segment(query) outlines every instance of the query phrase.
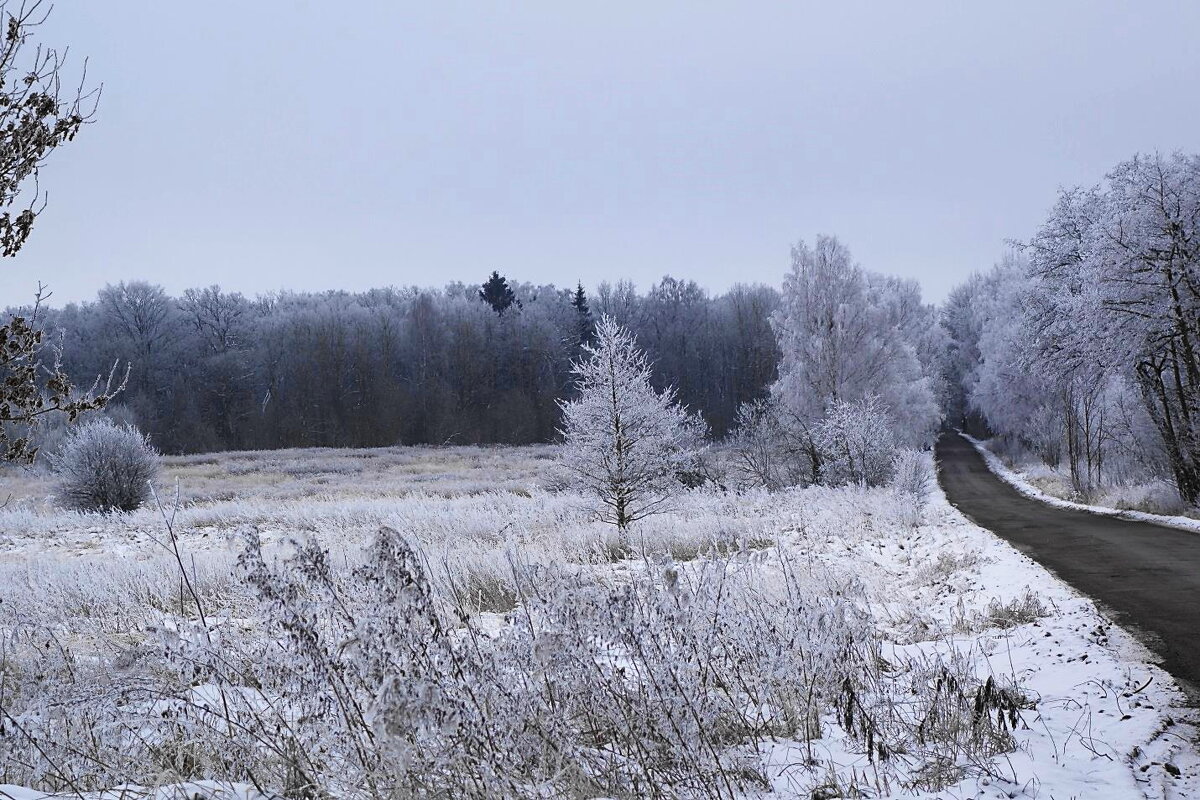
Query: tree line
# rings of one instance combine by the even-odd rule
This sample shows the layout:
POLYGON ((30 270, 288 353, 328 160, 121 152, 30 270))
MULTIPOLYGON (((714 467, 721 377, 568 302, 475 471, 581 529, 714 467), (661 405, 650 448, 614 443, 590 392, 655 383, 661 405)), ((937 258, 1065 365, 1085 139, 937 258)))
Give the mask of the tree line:
POLYGON ((964 424, 990 428, 1007 445, 1035 453, 1047 464, 1066 467, 1076 490, 1084 497, 1103 485, 1159 477, 1171 481, 1189 504, 1200 500, 1200 156, 1178 154, 1135 157, 1118 165, 1099 185, 1063 191, 1036 234, 989 272, 974 276, 952 293, 944 309, 944 323, 952 339, 947 371, 952 388, 952 417, 964 424))
POLYGON ((453 283, 442 289, 390 288, 362 292, 278 293, 252 298, 214 286, 186 290, 177 298, 149 281, 129 281, 106 286, 93 301, 39 310, 40 326, 60 336, 64 371, 77 379, 110 374, 114 364, 129 365, 129 377, 117 402, 165 453, 310 446, 374 446, 400 444, 522 444, 554 440, 561 421, 557 401, 572 393, 572 369, 599 318, 606 314, 633 332, 653 363, 653 380, 658 389, 675 386, 680 401, 702 416, 716 437, 731 430, 741 404, 764 397, 776 375, 779 353, 769 319, 780 303, 778 290, 764 286, 736 286, 723 294, 710 294, 693 282, 665 277, 640 294, 630 282, 602 283, 593 292, 513 282, 496 272, 481 284, 453 283))

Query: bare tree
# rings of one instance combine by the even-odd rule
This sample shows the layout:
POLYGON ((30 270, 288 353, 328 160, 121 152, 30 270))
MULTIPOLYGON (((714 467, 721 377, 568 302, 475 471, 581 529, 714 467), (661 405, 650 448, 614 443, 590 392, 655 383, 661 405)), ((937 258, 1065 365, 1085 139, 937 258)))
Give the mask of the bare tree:
MULTIPOLYGON (((0 1, 0 14, 4 27, 0 51, 0 209, 0 256, 14 257, 29 237, 36 218, 46 204, 37 182, 38 172, 56 148, 73 139, 94 113, 100 90, 84 91, 85 68, 75 89, 65 92, 62 85, 65 53, 30 42, 33 31, 44 22, 51 8, 38 0, 16 4, 0 1)), ((37 453, 31 434, 39 418, 48 413, 61 412, 74 419, 80 412, 103 406, 111 396, 111 380, 104 390, 77 395, 62 368, 60 350, 54 350, 48 360, 45 333, 38 326, 37 310, 46 296, 40 285, 33 314, 11 317, 0 329, 0 459, 7 461, 30 461, 37 453)))
POLYGON ((110 325, 121 332, 133 342, 141 355, 148 359, 153 355, 162 339, 168 334, 168 321, 171 311, 171 305, 162 287, 143 281, 122 282, 107 286, 99 293, 99 302, 110 325))
POLYGON ((37 454, 33 433, 42 416, 52 413, 64 413, 72 422, 85 411, 103 408, 113 396, 124 388, 124 382, 114 384, 115 365, 103 383, 98 379, 87 392, 78 393, 61 366, 61 350, 47 341, 38 319, 41 303, 48 296, 40 286, 32 312, 27 316, 13 316, 0 330, 0 461, 15 462, 31 462, 37 454))
POLYGON ((46 19, 51 8, 40 0, 16 4, 0 1, 0 15, 3 19, 4 34, 0 49, 0 207, 6 209, 0 216, 0 256, 14 256, 29 237, 35 219, 44 207, 45 199, 37 184, 38 172, 56 148, 73 139, 94 113, 99 97, 99 89, 85 91, 86 63, 77 88, 65 92, 62 85, 65 53, 30 41, 32 34, 46 19), (14 215, 10 209, 19 204, 25 207, 14 215))
POLYGON ((178 305, 196 332, 205 342, 210 353, 225 353, 239 346, 239 337, 249 305, 243 294, 224 292, 217 284, 201 289, 187 289, 178 305))

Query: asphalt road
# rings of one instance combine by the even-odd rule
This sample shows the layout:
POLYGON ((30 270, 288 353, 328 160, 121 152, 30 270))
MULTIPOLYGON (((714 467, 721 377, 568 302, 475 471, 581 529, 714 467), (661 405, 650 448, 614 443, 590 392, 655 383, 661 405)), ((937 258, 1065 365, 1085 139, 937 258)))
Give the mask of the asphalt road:
POLYGON ((1026 497, 994 475, 970 443, 953 433, 943 435, 936 447, 940 482, 950 502, 975 522, 1006 539, 1080 591, 1099 602, 1120 624, 1133 632, 1162 659, 1161 665, 1182 682, 1194 698, 1200 694, 1200 534, 1181 530, 1054 507, 1026 497))

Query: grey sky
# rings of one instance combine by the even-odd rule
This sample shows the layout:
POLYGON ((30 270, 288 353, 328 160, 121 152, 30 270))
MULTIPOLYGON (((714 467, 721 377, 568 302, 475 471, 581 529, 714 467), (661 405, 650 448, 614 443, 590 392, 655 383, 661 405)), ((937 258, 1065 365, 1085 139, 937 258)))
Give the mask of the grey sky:
POLYGON ((644 288, 666 272, 720 290, 737 281, 780 282, 794 240, 836 232, 869 269, 918 278, 935 301, 971 271, 996 261, 1007 238, 1027 238, 1062 186, 1097 182, 1112 165, 1138 151, 1199 149, 1200 2, 848 3, 535 3, 95 2, 60 0, 40 38, 90 58, 90 74, 105 85, 99 118, 43 172, 51 203, 22 254, 0 266, 0 305, 26 301, 39 278, 51 284, 57 302, 92 298, 105 283, 137 278, 163 283, 169 291, 213 283, 244 292, 478 281, 495 268, 518 280, 566 284, 628 277, 644 288))

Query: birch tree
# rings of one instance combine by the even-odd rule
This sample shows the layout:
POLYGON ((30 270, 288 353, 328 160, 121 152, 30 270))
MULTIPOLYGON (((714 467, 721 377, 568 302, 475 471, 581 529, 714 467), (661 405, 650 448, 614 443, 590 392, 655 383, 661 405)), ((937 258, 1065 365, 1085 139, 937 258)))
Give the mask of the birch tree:
POLYGON ((704 437, 704 425, 677 402, 673 387, 660 392, 651 386, 651 365, 632 335, 609 316, 603 316, 596 328, 593 342, 582 345, 586 355, 573 366, 578 395, 577 400, 559 403, 564 417, 561 433, 565 441, 563 464, 574 486, 599 501, 598 517, 624 531, 633 522, 660 511, 683 486, 677 476, 691 465, 704 437))
POLYGON ((921 354, 928 350, 931 358, 936 345, 916 339, 920 330, 940 332, 933 310, 921 306, 914 286, 868 273, 855 264, 848 249, 835 237, 821 236, 811 248, 801 241, 792 249, 792 268, 784 281, 781 305, 771 319, 782 352, 778 379, 771 392, 802 425, 811 429, 821 422, 835 406, 875 397, 888 409, 897 440, 911 447, 931 444, 942 418, 936 388, 938 365, 923 363, 921 354))
POLYGON ((1029 246, 1036 307, 1032 310, 1039 355, 1058 372, 1073 374, 1124 371, 1138 384, 1148 413, 1160 435, 1179 494, 1192 504, 1200 498, 1200 245, 1200 157, 1180 155, 1137 157, 1117 166, 1103 186, 1065 192, 1029 246))

